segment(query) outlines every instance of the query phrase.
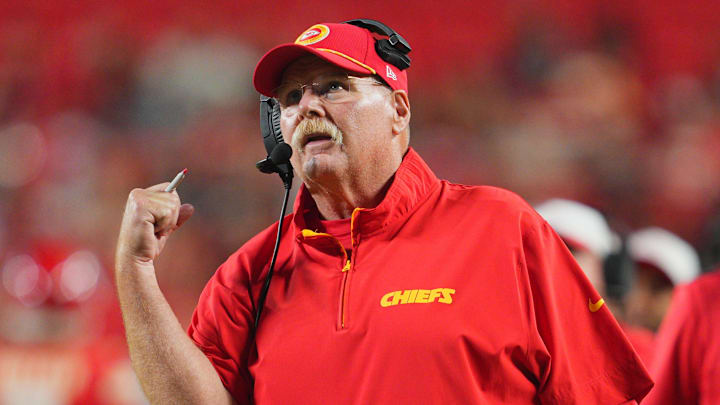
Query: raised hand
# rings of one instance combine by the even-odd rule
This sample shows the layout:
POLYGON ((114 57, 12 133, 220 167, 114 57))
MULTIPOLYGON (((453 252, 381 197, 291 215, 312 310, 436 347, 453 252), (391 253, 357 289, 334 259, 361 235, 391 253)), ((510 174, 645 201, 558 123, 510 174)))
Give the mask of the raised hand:
POLYGON ((176 191, 168 192, 164 191, 169 183, 161 183, 145 189, 138 188, 131 191, 125 209, 119 236, 116 253, 116 260, 118 264, 129 261, 139 264, 153 264, 162 251, 170 234, 180 227, 192 214, 194 210, 193 206, 189 204, 181 204, 180 199, 176 191))

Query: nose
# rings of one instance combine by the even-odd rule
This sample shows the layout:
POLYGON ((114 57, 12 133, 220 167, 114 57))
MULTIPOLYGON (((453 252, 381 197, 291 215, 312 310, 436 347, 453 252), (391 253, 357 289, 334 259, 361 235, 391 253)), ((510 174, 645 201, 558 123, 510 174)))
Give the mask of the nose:
POLYGON ((320 97, 316 93, 311 86, 306 87, 308 88, 303 89, 303 94, 301 99, 298 104, 300 115, 305 118, 316 118, 325 116, 325 112, 320 97))

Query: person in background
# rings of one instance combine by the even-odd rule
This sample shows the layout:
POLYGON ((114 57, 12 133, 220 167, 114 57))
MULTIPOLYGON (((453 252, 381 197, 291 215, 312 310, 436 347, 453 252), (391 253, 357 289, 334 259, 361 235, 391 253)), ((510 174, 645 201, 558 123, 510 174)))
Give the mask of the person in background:
POLYGON ((632 232, 628 238, 628 252, 634 264, 635 271, 634 282, 626 301, 626 311, 627 321, 633 324, 657 331, 668 309, 672 297, 673 289, 679 285, 690 282, 700 274, 701 268, 699 256, 692 246, 674 234, 664 229, 656 227, 649 227, 632 232))
POLYGON ((112 322, 119 323, 117 308, 112 299, 112 287, 105 268, 96 254, 89 250, 53 239, 32 240, 25 248, 9 252, 0 263, 0 405, 143 405, 147 403, 130 364, 126 347, 119 329, 112 322))
POLYGON ((604 263, 608 256, 619 248, 619 238, 612 230, 603 214, 594 208, 576 201, 557 198, 545 201, 535 207, 538 212, 561 237, 588 278, 601 296, 605 297, 605 301, 613 313, 628 339, 647 367, 652 359, 654 343, 654 335, 650 330, 640 327, 631 325, 624 321, 624 309, 622 300, 609 298, 607 294, 604 263))
POLYGON ((692 405, 703 405, 720 404, 720 304, 720 268, 702 276, 688 284, 679 286, 675 289, 670 307, 658 333, 655 359, 650 369, 656 385, 643 403, 651 405, 673 405, 677 404, 692 405))

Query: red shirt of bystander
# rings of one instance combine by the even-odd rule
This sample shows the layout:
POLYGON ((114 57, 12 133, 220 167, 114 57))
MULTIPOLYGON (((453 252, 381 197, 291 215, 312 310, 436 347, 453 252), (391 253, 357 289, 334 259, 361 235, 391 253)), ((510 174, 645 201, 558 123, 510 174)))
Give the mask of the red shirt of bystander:
POLYGON ((720 270, 701 277, 689 284, 676 287, 670 309, 662 325, 657 338, 657 347, 651 368, 651 372, 656 382, 656 386, 650 393, 645 403, 650 405, 673 404, 720 404, 720 304, 720 270))

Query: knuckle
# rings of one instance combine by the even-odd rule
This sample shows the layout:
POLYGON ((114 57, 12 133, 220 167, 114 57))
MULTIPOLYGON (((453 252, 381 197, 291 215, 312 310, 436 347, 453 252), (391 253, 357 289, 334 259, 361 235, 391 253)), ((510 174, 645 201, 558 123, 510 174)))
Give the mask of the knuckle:
POLYGON ((146 191, 142 189, 136 188, 130 192, 128 200, 129 202, 138 203, 142 203, 145 199, 146 201, 146 191))
POLYGON ((159 223, 163 223, 166 219, 168 216, 168 209, 164 207, 162 207, 158 209, 156 214, 159 223))
POLYGON ((126 210, 131 211, 136 211, 140 208, 142 199, 138 194, 138 193, 133 192, 131 192, 127 201, 126 208, 126 210))
POLYGON ((176 211, 173 206, 166 206, 161 209, 160 214, 163 221, 170 223, 172 220, 174 216, 176 211))
POLYGON ((129 199, 132 200, 137 200, 140 196, 143 190, 138 188, 135 188, 131 190, 129 194, 129 199))

